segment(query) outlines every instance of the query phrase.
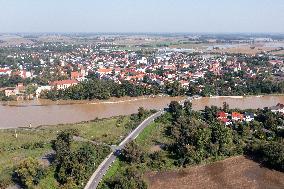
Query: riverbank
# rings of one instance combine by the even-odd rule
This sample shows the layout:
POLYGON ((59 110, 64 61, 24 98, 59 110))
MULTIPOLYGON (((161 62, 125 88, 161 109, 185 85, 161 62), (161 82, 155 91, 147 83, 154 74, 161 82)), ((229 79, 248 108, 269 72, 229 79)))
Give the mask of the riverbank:
POLYGON ((132 102, 154 98, 160 98, 169 97, 169 95, 149 95, 149 96, 129 97, 123 97, 119 98, 115 97, 111 97, 110 99, 104 100, 60 100, 54 101, 47 99, 36 99, 32 100, 14 101, 0 101, 0 105, 9 106, 40 106, 59 105, 67 105, 86 104, 112 104, 119 103, 132 102))
POLYGON ((208 98, 228 98, 239 99, 243 98, 256 97, 272 96, 284 96, 284 94, 262 94, 258 95, 251 95, 237 96, 211 96, 208 98))
POLYGON ((158 173, 153 172, 146 175, 147 180, 149 185, 149 189, 162 189, 166 188, 177 189, 193 189, 197 188, 204 189, 212 188, 243 189, 245 188, 250 189, 282 188, 283 188, 284 184, 284 173, 266 168, 253 161, 242 156, 238 156, 236 157, 228 158, 224 160, 208 164, 191 167, 177 171, 158 172, 158 173))
MULTIPOLYGON (((32 100, 14 101, 0 101, 0 105, 7 106, 17 106, 21 107, 30 106, 40 106, 61 105, 66 105, 87 104, 115 104, 131 102, 135 102, 135 101, 151 99, 156 98, 163 98, 170 97, 169 95, 161 94, 159 95, 152 95, 133 97, 123 97, 119 98, 115 97, 112 97, 106 100, 60 100, 54 101, 47 99, 36 99, 32 100)), ((255 97, 257 98, 268 96, 284 96, 284 94, 264 94, 260 95, 255 95, 235 96, 218 96, 202 97, 200 96, 194 100, 197 100, 205 98, 220 99, 224 98, 233 99, 239 99, 255 97)), ((179 96, 175 98, 187 98, 184 96, 179 96)))
MULTIPOLYGON (((185 99, 186 97, 153 96, 145 96, 143 97, 134 97, 114 98, 104 101, 46 101, 31 101, 19 103, 13 103, 4 105, 0 105, 0 119, 1 121, 0 128, 10 128, 27 127, 31 124, 34 127, 42 125, 54 125, 68 123, 75 123, 92 120, 98 118, 107 118, 122 115, 129 115, 133 113, 137 113, 138 108, 142 107, 146 109, 155 109, 157 110, 165 108, 172 101, 180 101, 185 99)), ((284 104, 284 95, 277 95, 275 96, 248 96, 240 98, 220 97, 213 98, 207 97, 202 97, 194 99, 192 102, 194 110, 202 110, 206 106, 214 106, 223 107, 223 102, 227 102, 231 108, 248 109, 255 109, 274 106, 279 103, 284 104)))

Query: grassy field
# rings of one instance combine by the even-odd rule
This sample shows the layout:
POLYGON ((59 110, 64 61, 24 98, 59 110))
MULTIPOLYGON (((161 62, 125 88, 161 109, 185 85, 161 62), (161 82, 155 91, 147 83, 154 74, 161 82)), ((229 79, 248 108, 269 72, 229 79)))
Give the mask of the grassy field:
POLYGON ((144 129, 144 131, 139 135, 135 141, 138 145, 144 148, 144 150, 150 152, 156 147, 169 142, 169 139, 165 136, 163 130, 164 132, 165 127, 163 124, 156 122, 155 122, 151 124, 151 125, 144 129))
MULTIPOLYGON (((11 183, 11 175, 16 165, 23 159, 29 157, 33 157, 39 159, 52 152, 51 141, 55 139, 58 133, 63 130, 70 129, 74 129, 78 130, 80 137, 100 143, 115 144, 119 143, 123 137, 127 135, 131 128, 128 128, 127 125, 130 121, 130 116, 121 116, 107 119, 97 120, 89 122, 80 123, 76 124, 71 124, 52 126, 45 126, 37 128, 25 129, 17 129, 16 131, 13 129, 4 130, 0 130, 0 183, 3 185, 11 183)), ((38 187, 42 188, 56 188, 56 184, 52 175, 48 174, 46 178, 42 180, 38 187)))

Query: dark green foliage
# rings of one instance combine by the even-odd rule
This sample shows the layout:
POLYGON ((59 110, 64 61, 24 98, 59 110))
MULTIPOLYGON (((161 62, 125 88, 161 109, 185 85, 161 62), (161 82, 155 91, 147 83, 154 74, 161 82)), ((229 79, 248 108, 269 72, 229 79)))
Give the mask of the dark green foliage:
POLYGON ((246 153, 251 156, 265 165, 278 170, 283 171, 284 171, 284 146, 283 142, 265 142, 261 141, 263 142, 257 142, 249 144, 246 149, 246 153))
POLYGON ((230 128, 226 127, 223 127, 225 126, 221 124, 216 122, 217 123, 213 123, 210 127, 212 133, 211 134, 211 141, 213 145, 217 148, 217 154, 215 155, 222 156, 229 156, 233 154, 233 153, 232 149, 234 144, 233 143, 232 131, 230 128))
POLYGON ((74 184, 79 185, 86 182, 86 181, 94 169, 95 165, 99 163, 100 160, 104 158, 107 153, 109 153, 109 150, 103 149, 104 147, 96 146, 96 147, 91 144, 87 143, 83 145, 77 150, 72 147, 73 143, 73 136, 77 132, 73 130, 66 130, 58 134, 57 139, 53 143, 53 148, 56 153, 55 160, 54 164, 56 168, 55 175, 59 183, 64 186, 69 186, 74 184))
POLYGON ((172 83, 166 83, 165 89, 165 93, 170 95, 173 96, 178 96, 183 95, 185 94, 185 90, 178 81, 176 81, 172 83))
POLYGON ((164 151, 159 151, 149 154, 150 161, 147 164, 151 169, 156 170, 161 170, 167 168, 167 164, 168 158, 165 153, 164 151))
POLYGON ((102 100, 103 99, 108 99, 111 97, 118 97, 129 96, 133 97, 153 94, 152 89, 145 87, 141 85, 135 85, 127 81, 123 81, 121 85, 113 81, 94 79, 87 80, 89 81, 82 82, 75 86, 70 87, 64 90, 59 90, 53 89, 55 90, 47 91, 43 92, 41 97, 50 99, 54 100, 61 99, 82 100, 85 99, 89 100, 98 99, 102 100))
POLYGON ((107 189, 145 189, 147 188, 147 184, 143 180, 141 173, 136 168, 132 167, 128 167, 124 172, 117 175, 113 178, 107 181, 102 188, 107 189))
POLYGON ((176 120, 181 116, 182 112, 182 106, 176 101, 172 101, 169 106, 169 111, 172 115, 174 120, 176 120))
POLYGON ((42 166, 37 159, 29 158, 27 159, 23 160, 16 169, 15 172, 15 181, 25 188, 32 188, 39 183, 39 182, 44 175, 44 170, 42 166))
POLYGON ((259 111, 258 112, 258 117, 257 115, 256 120, 262 123, 263 123, 264 128, 268 129, 272 131, 276 131, 277 130, 277 126, 281 125, 282 123, 281 119, 278 119, 280 115, 278 115, 272 112, 267 108, 264 109, 259 111))
POLYGON ((122 151, 121 158, 122 160, 126 161, 126 162, 131 164, 134 163, 139 163, 143 161, 143 151, 135 142, 131 142, 129 143, 128 143, 122 151))
POLYGON ((140 120, 144 117, 147 112, 143 107, 139 107, 138 112, 138 116, 140 120))
POLYGON ((216 120, 218 109, 219 108, 215 106, 207 107, 209 106, 205 106, 204 113, 204 121, 210 122, 214 122, 212 121, 216 120))
POLYGON ((191 115, 192 109, 192 103, 189 101, 185 101, 184 104, 184 108, 186 115, 189 115, 187 116, 191 115))

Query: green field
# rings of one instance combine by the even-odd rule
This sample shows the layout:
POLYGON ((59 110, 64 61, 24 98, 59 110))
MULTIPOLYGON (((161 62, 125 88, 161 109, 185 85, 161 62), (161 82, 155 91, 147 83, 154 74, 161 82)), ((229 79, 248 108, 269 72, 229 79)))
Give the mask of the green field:
MULTIPOLYGON (((43 165, 49 163, 40 159, 46 155, 52 153, 51 141, 55 139, 58 133, 63 130, 70 129, 76 129, 78 132, 80 137, 87 140, 91 140, 98 143, 109 144, 117 144, 129 133, 131 129, 128 125, 131 121, 130 116, 121 116, 117 117, 75 124, 68 124, 53 126, 46 126, 28 129, 21 129, 13 130, 15 129, 0 130, 0 188, 4 186, 12 183, 11 178, 14 169, 20 161, 28 157, 33 157, 42 161, 43 165)), ((38 186, 40 188, 56 188, 56 183, 51 170, 38 186)))

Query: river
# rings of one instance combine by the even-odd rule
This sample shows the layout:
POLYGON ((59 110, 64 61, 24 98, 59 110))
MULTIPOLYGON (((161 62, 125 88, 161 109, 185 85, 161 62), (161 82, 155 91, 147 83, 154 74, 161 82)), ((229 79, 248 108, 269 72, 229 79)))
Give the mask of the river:
MULTIPOLYGON (((61 124, 66 123, 73 123, 91 120, 97 118, 106 118, 121 115, 128 115, 134 113, 136 113, 139 107, 143 107, 147 109, 160 109, 166 107, 173 99, 178 101, 184 99, 184 97, 156 97, 154 98, 140 98, 118 99, 111 100, 109 101, 81 102, 77 104, 62 103, 39 100, 4 104, 0 105, 0 128, 9 128, 26 127, 31 123, 32 126, 61 124)), ((253 109, 273 106, 280 102, 280 103, 284 103, 284 96, 263 96, 259 97, 253 96, 255 97, 246 97, 242 98, 238 97, 232 98, 227 97, 205 98, 197 99, 193 101, 193 110, 200 110, 207 106, 215 105, 221 107, 225 100, 230 106, 230 108, 238 108, 242 109, 253 108, 253 109)))

